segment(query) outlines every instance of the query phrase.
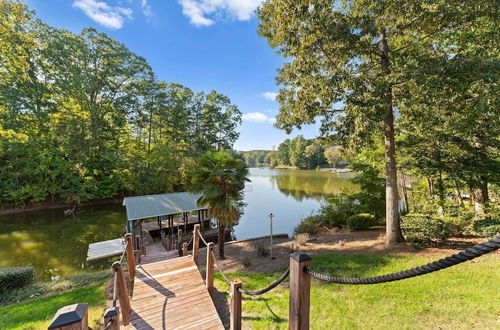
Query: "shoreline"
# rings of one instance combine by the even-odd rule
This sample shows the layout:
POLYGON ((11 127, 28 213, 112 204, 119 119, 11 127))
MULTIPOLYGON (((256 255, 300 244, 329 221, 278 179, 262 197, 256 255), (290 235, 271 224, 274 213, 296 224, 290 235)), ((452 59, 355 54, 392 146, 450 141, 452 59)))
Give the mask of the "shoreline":
MULTIPOLYGON (((54 210, 68 208, 72 208, 75 204, 64 202, 57 202, 53 203, 45 202, 40 204, 36 205, 29 206, 24 208, 12 208, 0 209, 0 216, 7 215, 25 213, 40 211, 54 210)), ((119 204, 123 202, 123 198, 112 198, 110 199, 105 199, 93 200, 80 203, 77 207, 85 207, 98 205, 115 204, 119 204)))

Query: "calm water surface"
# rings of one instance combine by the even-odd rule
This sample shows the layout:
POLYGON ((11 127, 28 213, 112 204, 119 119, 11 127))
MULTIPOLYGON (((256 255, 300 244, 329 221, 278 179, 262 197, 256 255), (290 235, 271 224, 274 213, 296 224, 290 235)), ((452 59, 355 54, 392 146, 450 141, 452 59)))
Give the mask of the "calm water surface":
MULTIPOLYGON (((124 209, 119 204, 83 208, 81 213, 73 216, 64 216, 62 209, 32 212, 20 214, 0 216, 0 267, 32 265, 36 268, 37 277, 47 279, 57 275, 70 274, 109 267, 109 260, 86 264, 85 259, 89 243, 116 238, 123 234, 126 221, 124 209)), ((273 232, 291 234, 296 224, 304 217, 318 209, 324 196, 339 192, 343 189, 354 189, 349 180, 354 174, 333 174, 328 172, 264 169, 251 169, 248 183, 245 192, 245 207, 243 216, 234 228, 234 235, 236 239, 250 238, 269 234, 269 221, 268 214, 272 212, 275 216, 273 222, 273 232)))

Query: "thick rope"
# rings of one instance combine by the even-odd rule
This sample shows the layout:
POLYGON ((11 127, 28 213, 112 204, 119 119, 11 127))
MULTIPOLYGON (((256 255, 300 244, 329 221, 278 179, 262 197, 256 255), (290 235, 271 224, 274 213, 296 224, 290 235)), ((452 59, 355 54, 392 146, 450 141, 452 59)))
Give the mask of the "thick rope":
POLYGON ((223 278, 227 283, 229 285, 231 285, 232 281, 229 277, 226 276, 222 269, 222 268, 219 263, 213 251, 210 251, 214 260, 215 265, 219 272, 223 278))
POLYGON ((206 241, 200 231, 198 231, 199 235, 199 236, 206 246, 208 246, 209 243, 206 241))
POLYGON ((345 277, 338 277, 316 272, 304 266, 304 272, 310 275, 314 278, 334 283, 345 284, 375 284, 395 281, 418 276, 426 274, 450 267, 473 259, 485 254, 492 252, 500 248, 500 234, 498 236, 487 241, 466 249, 465 250, 451 256, 429 263, 425 265, 394 273, 379 276, 363 278, 345 277))
POLYGON ((241 293, 252 296, 256 296, 261 295, 270 291, 280 284, 281 283, 288 277, 289 273, 289 267, 278 279, 267 287, 261 290, 257 291, 248 291, 241 288, 241 287, 238 289, 241 293))

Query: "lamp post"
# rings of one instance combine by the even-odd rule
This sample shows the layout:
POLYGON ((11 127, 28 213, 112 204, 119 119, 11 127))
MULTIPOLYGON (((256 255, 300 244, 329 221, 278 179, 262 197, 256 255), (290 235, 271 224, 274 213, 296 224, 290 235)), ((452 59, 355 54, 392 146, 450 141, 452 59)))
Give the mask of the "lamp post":
POLYGON ((273 218, 275 216, 271 213, 269 214, 270 224, 270 255, 271 259, 274 259, 273 254, 273 218))

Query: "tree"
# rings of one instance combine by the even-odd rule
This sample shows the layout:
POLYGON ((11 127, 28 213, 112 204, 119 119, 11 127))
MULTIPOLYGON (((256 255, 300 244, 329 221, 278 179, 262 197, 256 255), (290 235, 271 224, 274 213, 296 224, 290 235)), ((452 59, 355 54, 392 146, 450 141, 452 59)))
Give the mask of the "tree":
POLYGON ((335 167, 337 164, 341 159, 342 148, 339 146, 332 146, 327 148, 324 152, 324 156, 328 164, 332 165, 335 167))
MULTIPOLYGON (((346 147, 359 147, 371 143, 383 134, 385 142, 386 218, 386 238, 388 245, 403 241, 400 225, 398 199, 394 115, 396 108, 400 116, 405 116, 403 104, 411 101, 411 94, 400 93, 400 88, 417 76, 425 77, 429 62, 441 55, 434 52, 442 43, 444 35, 479 25, 482 19, 496 11, 495 1, 476 2, 450 1, 414 2, 401 0, 385 2, 371 0, 345 1, 335 3, 325 0, 293 1, 284 0, 266 0, 258 10, 260 21, 259 32, 279 54, 288 59, 280 70, 277 81, 281 86, 278 98, 281 108, 275 125, 288 131, 322 117, 322 133, 326 135, 334 132, 346 147)), ((433 82, 428 76, 427 85, 433 82)))
POLYGON ((219 254, 221 258, 224 258, 225 231, 226 226, 234 224, 240 217, 242 205, 243 191, 246 182, 248 182, 247 176, 249 172, 245 163, 242 159, 234 157, 227 151, 220 151, 216 152, 208 151, 198 159, 196 170, 192 173, 192 177, 190 191, 202 194, 198 202, 201 205, 208 205, 210 216, 218 220, 218 236, 219 254))

